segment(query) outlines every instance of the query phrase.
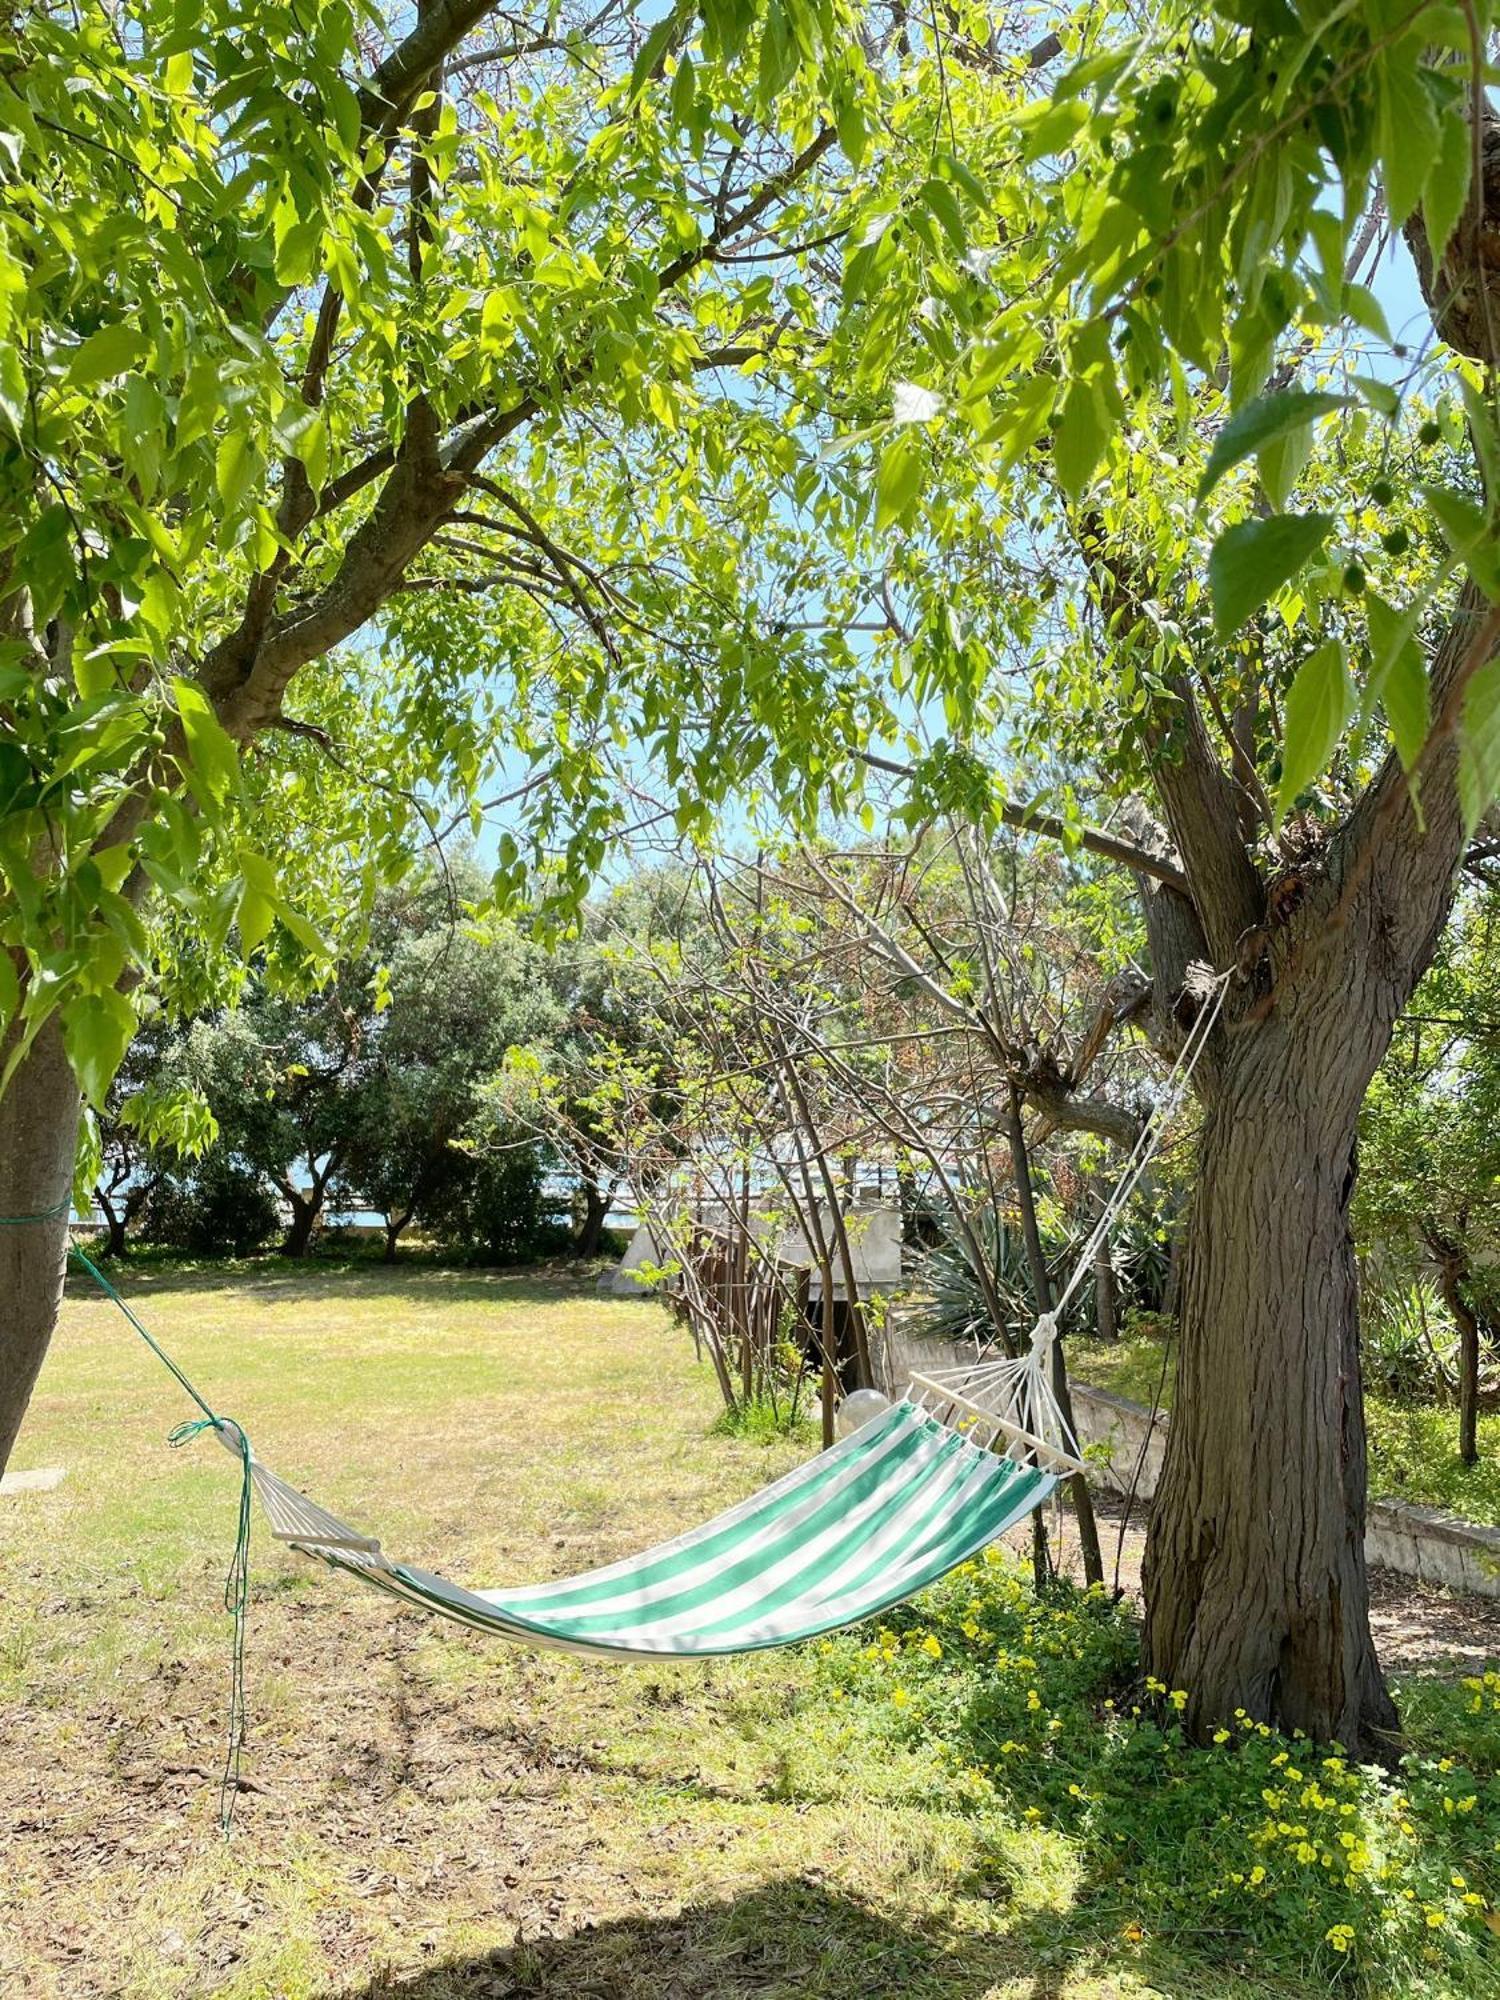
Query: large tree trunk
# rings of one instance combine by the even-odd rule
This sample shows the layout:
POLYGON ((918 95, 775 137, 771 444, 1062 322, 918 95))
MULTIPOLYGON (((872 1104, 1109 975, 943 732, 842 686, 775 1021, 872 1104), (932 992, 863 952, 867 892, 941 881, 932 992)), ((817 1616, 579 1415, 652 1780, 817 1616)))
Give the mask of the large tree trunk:
POLYGON ((1349 1219, 1358 1092, 1345 1091, 1332 1115, 1317 1104, 1283 1035, 1241 1065, 1211 1108, 1202 1143, 1183 1277, 1177 1388, 1161 1487, 1153 1507, 1144 1576, 1147 1607, 1144 1664, 1170 1687, 1188 1691, 1187 1724, 1201 1729, 1238 1711, 1369 1755, 1397 1725, 1371 1643, 1363 1547, 1366 1465, 1358 1344, 1356 1276, 1349 1219))
MULTIPOLYGON (((1207 1106, 1183 1263, 1177 1389, 1161 1486, 1153 1507, 1145 1568, 1147 1669, 1188 1695, 1187 1722, 1200 1731, 1238 1711, 1370 1755, 1389 1750, 1397 1720, 1371 1643, 1364 1551, 1366 1464, 1354 1252, 1349 1220, 1359 1108, 1397 1016, 1430 957, 1447 905, 1451 876, 1434 853, 1394 842, 1343 926, 1315 906, 1271 1006, 1253 1007, 1230 1026, 1206 1083, 1207 1106)), ((1327 896, 1337 895, 1342 857, 1332 856, 1327 896)))
MULTIPOLYGON (((1201 748, 1156 774, 1188 868, 1211 962, 1245 971, 1198 1076, 1207 1109, 1182 1268, 1177 1394, 1143 1567, 1146 1667, 1188 1697, 1186 1719, 1197 1734, 1243 1710, 1252 1718, 1344 1744, 1353 1754, 1389 1754, 1397 1720, 1371 1642, 1363 1549, 1366 1461, 1350 1207, 1358 1111, 1399 1015, 1432 957, 1449 909, 1464 836, 1452 735, 1441 726, 1424 761, 1420 817, 1401 767, 1391 755, 1326 847, 1261 915, 1222 850, 1238 835, 1207 794, 1201 748)), ((1432 664, 1433 712, 1451 718, 1456 691, 1496 647, 1497 616, 1467 584, 1432 664)))
POLYGON ((80 1103, 78 1089, 65 1055, 59 1026, 54 1020, 44 1027, 0 1099, 0 1215, 7 1219, 0 1223, 0 1473, 5 1469, 55 1326, 65 1274, 69 1236, 67 1208, 77 1143, 80 1103), (39 1222, 16 1221, 29 1216, 46 1216, 39 1222))

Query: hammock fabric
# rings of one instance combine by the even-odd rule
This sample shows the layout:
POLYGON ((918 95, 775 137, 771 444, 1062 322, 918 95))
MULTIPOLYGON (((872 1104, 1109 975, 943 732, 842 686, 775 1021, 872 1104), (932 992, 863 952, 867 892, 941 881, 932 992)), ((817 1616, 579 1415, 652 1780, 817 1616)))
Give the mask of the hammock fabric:
MULTIPOLYGON (((886 1610, 972 1557, 1053 1492, 1059 1473, 999 1456, 905 1399, 821 1455, 688 1534, 606 1567, 536 1588, 471 1592, 421 1569, 390 1562, 375 1543, 313 1504, 251 1457, 251 1476, 277 1538, 428 1612, 522 1643, 592 1656, 701 1657, 750 1651, 806 1639, 886 1610)), ((221 1434, 237 1453, 242 1440, 221 1434)))

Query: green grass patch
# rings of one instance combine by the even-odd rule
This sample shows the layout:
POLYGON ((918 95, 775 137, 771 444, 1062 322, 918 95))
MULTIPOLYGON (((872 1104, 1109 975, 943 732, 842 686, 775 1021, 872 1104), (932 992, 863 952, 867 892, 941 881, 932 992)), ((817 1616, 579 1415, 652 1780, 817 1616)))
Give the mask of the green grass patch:
MULTIPOLYGON (((1366 1393, 1370 1497, 1398 1499, 1448 1511, 1479 1524, 1500 1526, 1500 1412, 1482 1412, 1479 1422, 1479 1462, 1465 1467, 1457 1453, 1457 1408, 1407 1399, 1399 1401, 1366 1393)), ((1164 1340, 1154 1333, 1107 1343, 1068 1342, 1068 1365, 1074 1379, 1149 1406, 1160 1396, 1163 1407, 1171 1408, 1173 1374, 1171 1354, 1163 1376, 1164 1340)))
POLYGON ((746 1440, 767 1445, 780 1440, 792 1440, 808 1446, 816 1441, 818 1430, 817 1420, 803 1404, 793 1405, 789 1398, 758 1397, 721 1410, 711 1426, 712 1435, 746 1440))
MULTIPOLYGON (((1413 1761, 1397 1776, 1325 1765, 1324 1754, 1242 1727, 1203 1751, 1182 1742, 1170 1696, 1137 1693, 1131 1620, 1099 1597, 1064 1589, 1038 1603, 1018 1559, 979 1563, 877 1628, 738 1660, 629 1666, 524 1652, 406 1611, 256 1537, 249 1642, 250 1731, 234 1839, 215 1831, 230 1641, 221 1597, 234 1517, 234 1466, 211 1441, 167 1451, 180 1393, 111 1307, 74 1288, 15 1463, 66 1465, 61 1488, 0 1501, 0 1874, 0 1992, 160 2000, 472 2000, 475 1994, 706 2000, 1227 2000, 1239 1994, 1500 1995, 1487 1923, 1499 1829, 1500 1677, 1414 1681, 1400 1691, 1413 1731, 1413 1761)), ((129 1277, 133 1301, 217 1407, 242 1420, 265 1460, 405 1557, 482 1586, 560 1575, 626 1554, 740 1499, 811 1449, 808 1439, 720 1434, 712 1375, 654 1303, 599 1300, 550 1275, 265 1266, 229 1273, 160 1268, 129 1277)))

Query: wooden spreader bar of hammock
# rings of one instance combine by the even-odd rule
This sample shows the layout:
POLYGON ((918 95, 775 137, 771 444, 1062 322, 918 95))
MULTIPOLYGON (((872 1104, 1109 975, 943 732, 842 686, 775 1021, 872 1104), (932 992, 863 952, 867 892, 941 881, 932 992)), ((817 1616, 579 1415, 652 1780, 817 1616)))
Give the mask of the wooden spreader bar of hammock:
POLYGON ((956 1391, 918 1373, 912 1373, 909 1379, 912 1386, 938 1399, 944 1404, 966 1412, 996 1435, 1001 1435, 1029 1452, 1038 1467, 1062 1475, 1085 1474, 1087 1469, 1081 1461, 1056 1445, 1041 1438, 956 1391))

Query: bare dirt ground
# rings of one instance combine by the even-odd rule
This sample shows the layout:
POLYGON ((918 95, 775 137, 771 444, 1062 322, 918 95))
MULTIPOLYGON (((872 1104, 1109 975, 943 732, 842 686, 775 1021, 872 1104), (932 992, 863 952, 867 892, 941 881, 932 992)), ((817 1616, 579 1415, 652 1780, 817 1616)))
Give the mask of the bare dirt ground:
MULTIPOLYGON (((1477 1671, 1500 1655, 1500 1601, 1461 1595, 1423 1586, 1390 1570, 1371 1570, 1372 1623, 1381 1662, 1388 1673, 1400 1674, 1418 1669, 1464 1673, 1477 1671)), ((1147 1509, 1140 1502, 1126 1515, 1121 1502, 1108 1496, 1095 1496, 1107 1584, 1139 1604, 1147 1509)), ((1072 1576, 1083 1576, 1072 1512, 1063 1511, 1060 1542, 1057 1510, 1047 1510, 1049 1541, 1060 1567, 1072 1576)), ((1031 1546, 1029 1523, 1006 1537, 1011 1546, 1024 1550, 1031 1546)))

